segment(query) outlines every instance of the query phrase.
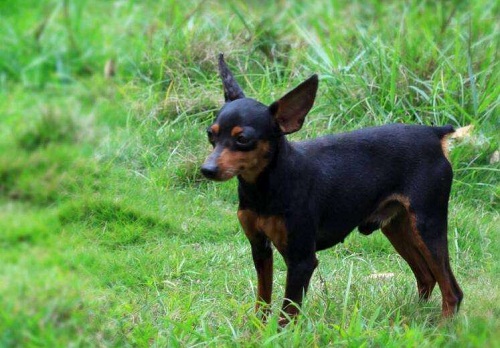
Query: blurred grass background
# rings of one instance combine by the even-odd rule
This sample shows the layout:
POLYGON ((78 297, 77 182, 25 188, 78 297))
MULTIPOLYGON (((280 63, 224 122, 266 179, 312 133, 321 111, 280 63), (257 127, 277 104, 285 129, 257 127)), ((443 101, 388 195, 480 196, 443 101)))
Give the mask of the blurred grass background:
MULTIPOLYGON (((247 1, 182 1, 13 0, 0 2, 0 248, 0 346, 231 346, 235 345, 266 346, 460 346, 479 347, 499 345, 500 285, 498 200, 500 192, 498 155, 499 145, 499 32, 500 5, 495 1, 247 1), (216 69, 216 55, 222 51, 247 95, 269 104, 312 73, 320 73, 320 91, 303 130, 291 138, 300 139, 392 122, 462 126, 474 125, 473 134, 451 144, 451 160, 456 171, 451 201, 449 237, 452 265, 466 296, 457 319, 440 323, 440 294, 436 289, 431 303, 418 303, 413 274, 380 233, 365 238, 354 232, 343 244, 319 254, 320 266, 314 277, 300 322, 278 333, 275 317, 264 327, 253 313, 255 278, 249 247, 235 217, 237 201, 235 181, 219 184, 205 182, 198 170, 209 149, 204 130, 224 100, 216 69), (394 278, 374 281, 369 274, 393 271, 394 278)), ((275 276, 275 313, 279 308, 284 286, 284 263, 279 259, 275 276)))

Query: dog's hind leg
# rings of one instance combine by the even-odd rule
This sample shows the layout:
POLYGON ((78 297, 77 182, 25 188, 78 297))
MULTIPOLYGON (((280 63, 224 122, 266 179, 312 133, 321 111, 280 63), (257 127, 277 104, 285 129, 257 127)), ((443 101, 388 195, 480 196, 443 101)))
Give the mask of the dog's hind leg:
POLYGON ((429 268, 432 272, 439 285, 442 295, 442 313, 444 317, 450 317, 458 310, 463 297, 463 293, 459 286, 451 269, 448 250, 447 231, 447 215, 446 210, 440 209, 427 209, 427 211, 417 211, 415 217, 412 221, 412 228, 415 242, 418 247, 421 254, 426 261, 429 268))
POLYGON ((400 212, 391 222, 382 228, 382 231, 397 251, 409 265, 416 278, 419 296, 422 300, 427 300, 430 296, 435 286, 436 281, 424 258, 421 254, 417 246, 413 241, 412 231, 409 212, 405 209, 400 212))

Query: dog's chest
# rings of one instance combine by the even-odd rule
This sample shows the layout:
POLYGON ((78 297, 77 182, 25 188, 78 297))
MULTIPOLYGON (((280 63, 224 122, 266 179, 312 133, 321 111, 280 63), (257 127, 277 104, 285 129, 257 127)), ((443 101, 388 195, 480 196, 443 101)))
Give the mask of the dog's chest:
POLYGON ((260 215, 251 210, 245 209, 238 211, 238 217, 245 233, 249 240, 253 240, 264 234, 282 255, 285 253, 287 244, 287 232, 285 222, 283 217, 278 215, 260 215))
POLYGON ((257 216, 256 221, 256 225, 257 231, 265 234, 281 254, 285 251, 287 243, 287 232, 285 224, 283 217, 277 216, 257 216))

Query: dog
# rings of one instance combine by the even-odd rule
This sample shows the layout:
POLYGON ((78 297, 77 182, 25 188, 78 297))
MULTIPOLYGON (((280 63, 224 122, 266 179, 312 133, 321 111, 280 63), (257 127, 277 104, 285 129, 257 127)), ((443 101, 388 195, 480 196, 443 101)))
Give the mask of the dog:
POLYGON ((448 204, 453 174, 446 150, 446 137, 455 131, 451 125, 439 127, 416 125, 393 124, 357 130, 352 132, 325 136, 312 140, 297 142, 289 142, 285 136, 300 130, 307 114, 313 105, 318 87, 318 75, 313 75, 281 98, 268 106, 246 97, 220 54, 219 59, 219 72, 223 83, 225 103, 206 133, 214 149, 201 167, 201 173, 208 179, 222 182, 237 176, 239 198, 238 219, 250 244, 258 281, 256 310, 266 317, 271 303, 273 264, 272 244, 283 257, 287 266, 287 274, 283 310, 278 323, 283 326, 296 317, 314 270, 318 264, 315 252, 329 248, 344 240, 347 235, 356 228, 366 236, 379 228, 411 268, 416 278, 419 298, 428 300, 437 282, 442 294, 442 316, 449 317, 458 311, 463 295, 450 266, 447 237, 448 204))

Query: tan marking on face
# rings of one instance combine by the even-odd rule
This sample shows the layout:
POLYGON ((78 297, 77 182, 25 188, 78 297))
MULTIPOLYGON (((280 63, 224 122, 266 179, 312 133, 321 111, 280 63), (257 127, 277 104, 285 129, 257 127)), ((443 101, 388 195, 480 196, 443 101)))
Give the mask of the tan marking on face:
POLYGON ((219 133, 220 127, 218 124, 215 124, 210 127, 212 131, 215 134, 213 135, 217 135, 219 133))
POLYGON ((231 131, 231 136, 234 137, 240 133, 243 132, 243 128, 242 128, 239 126, 235 126, 231 131))
POLYGON ((250 183, 254 183, 259 174, 264 170, 268 163, 266 156, 269 151, 269 143, 266 141, 259 141, 256 149, 247 152, 241 151, 233 151, 226 148, 221 153, 217 161, 220 172, 220 179, 225 180, 229 179, 237 175, 241 175, 244 180, 250 183))

